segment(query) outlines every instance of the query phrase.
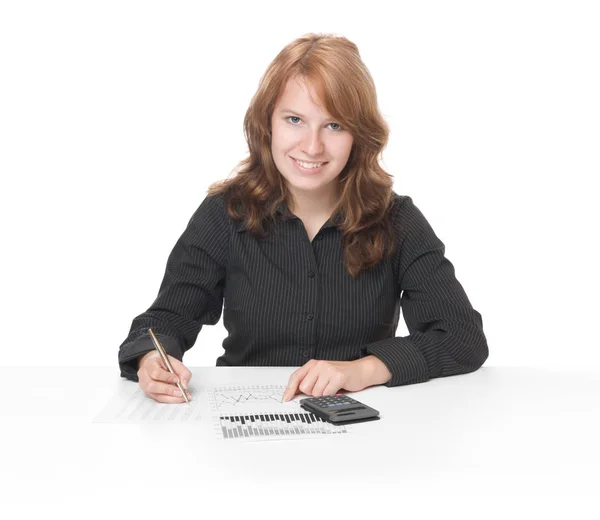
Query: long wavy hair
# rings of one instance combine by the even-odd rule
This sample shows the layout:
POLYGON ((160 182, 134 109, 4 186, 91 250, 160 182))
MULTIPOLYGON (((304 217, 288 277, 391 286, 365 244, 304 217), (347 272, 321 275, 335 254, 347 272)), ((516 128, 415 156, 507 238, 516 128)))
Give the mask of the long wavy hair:
POLYGON ((244 120, 244 133, 250 154, 234 168, 235 176, 215 183, 209 187, 208 195, 223 194, 226 201, 227 212, 233 220, 244 221, 246 231, 258 237, 265 238, 282 202, 290 208, 291 194, 273 160, 271 149, 271 120, 274 108, 288 81, 298 76, 310 81, 314 85, 325 108, 334 119, 353 135, 353 144, 347 163, 337 178, 341 195, 334 211, 342 237, 346 270, 355 280, 361 271, 375 265, 394 251, 394 235, 389 211, 393 201, 393 178, 379 165, 379 158, 388 141, 389 129, 378 108, 376 89, 371 75, 361 58, 357 46, 343 36, 309 33, 295 40, 284 47, 267 68, 251 101, 244 120))

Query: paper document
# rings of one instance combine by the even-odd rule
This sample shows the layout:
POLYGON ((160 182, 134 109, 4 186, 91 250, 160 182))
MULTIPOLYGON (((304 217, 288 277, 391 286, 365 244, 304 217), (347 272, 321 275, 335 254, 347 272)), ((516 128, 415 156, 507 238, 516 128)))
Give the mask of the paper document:
POLYGON ((145 395, 138 385, 128 385, 119 392, 95 418, 93 422, 144 423, 171 422, 196 422, 211 423, 215 438, 224 441, 255 441, 323 438, 338 435, 346 435, 352 431, 351 426, 335 425, 324 421, 302 408, 297 399, 283 403, 281 399, 285 389, 285 385, 234 385, 213 387, 192 391, 192 399, 190 403, 173 404, 159 403, 145 395))
POLYGON ((286 387, 282 385, 238 385, 211 388, 208 397, 215 433, 218 439, 250 441, 287 438, 297 439, 302 438, 311 438, 344 434, 350 432, 347 427, 333 424, 323 421, 312 413, 305 411, 297 401, 281 402, 281 398, 286 387))
POLYGON ((148 397, 138 385, 131 385, 130 389, 119 392, 98 415, 93 422, 130 422, 134 423, 180 421, 200 421, 200 410, 199 401, 193 399, 190 403, 176 404, 160 403, 148 397))

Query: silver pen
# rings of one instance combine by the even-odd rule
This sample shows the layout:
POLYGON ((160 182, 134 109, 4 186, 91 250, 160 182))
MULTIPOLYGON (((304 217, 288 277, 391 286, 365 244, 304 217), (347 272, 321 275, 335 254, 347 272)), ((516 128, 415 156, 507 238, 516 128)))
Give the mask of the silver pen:
MULTIPOLYGON (((154 334, 152 329, 148 329, 149 334, 150 334, 155 347, 159 352, 167 368, 172 374, 176 375, 169 360, 164 348, 154 334)), ((186 390, 181 385, 180 381, 176 383, 182 394, 187 404, 189 402, 188 398, 186 394, 186 390)))

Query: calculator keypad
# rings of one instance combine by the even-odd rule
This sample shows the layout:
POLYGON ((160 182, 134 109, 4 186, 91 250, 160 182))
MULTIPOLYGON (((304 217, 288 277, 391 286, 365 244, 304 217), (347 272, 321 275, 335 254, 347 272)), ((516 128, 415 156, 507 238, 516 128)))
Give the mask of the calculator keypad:
POLYGON ((334 396, 325 396, 321 397, 309 398, 308 401, 320 407, 325 408, 333 408, 341 406, 353 404, 357 404, 357 401, 347 396, 343 395, 340 396, 336 395, 334 396))

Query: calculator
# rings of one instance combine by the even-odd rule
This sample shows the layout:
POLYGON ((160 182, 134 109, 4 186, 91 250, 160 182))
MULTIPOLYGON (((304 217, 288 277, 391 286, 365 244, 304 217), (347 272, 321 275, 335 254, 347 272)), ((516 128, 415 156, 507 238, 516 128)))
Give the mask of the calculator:
POLYGON ((313 413, 317 416, 324 420, 337 425, 376 420, 380 419, 378 411, 344 394, 337 394, 333 396, 314 397, 302 399, 299 401, 302 408, 313 413))

